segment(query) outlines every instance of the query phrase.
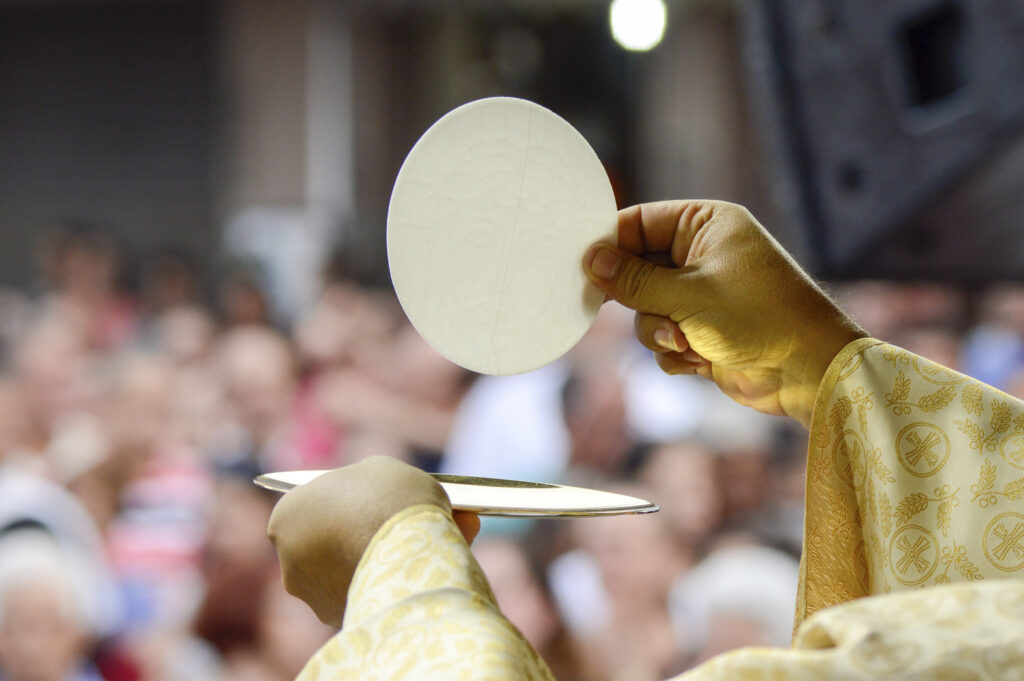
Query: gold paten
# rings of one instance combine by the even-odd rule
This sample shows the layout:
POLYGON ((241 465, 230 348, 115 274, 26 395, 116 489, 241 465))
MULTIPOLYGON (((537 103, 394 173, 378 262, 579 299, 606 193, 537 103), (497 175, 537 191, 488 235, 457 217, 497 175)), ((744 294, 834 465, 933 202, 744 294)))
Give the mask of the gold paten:
MULTIPOLYGON (((649 513, 659 511, 658 506, 646 500, 605 491, 546 483, 468 476, 433 474, 434 478, 438 481, 450 499, 453 509, 472 512, 488 516, 519 517, 573 517, 649 513)), ((271 473, 258 476, 253 480, 258 486, 284 493, 310 481, 328 471, 322 470, 308 470, 271 473)))

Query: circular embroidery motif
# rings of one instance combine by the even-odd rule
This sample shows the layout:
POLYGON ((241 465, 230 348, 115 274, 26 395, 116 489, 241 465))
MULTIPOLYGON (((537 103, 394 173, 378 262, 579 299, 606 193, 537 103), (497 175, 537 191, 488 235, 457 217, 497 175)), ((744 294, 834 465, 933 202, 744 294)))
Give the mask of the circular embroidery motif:
POLYGON ((898 581, 907 586, 915 586, 922 583, 930 577, 939 562, 939 553, 938 542, 930 531, 920 526, 911 524, 906 525, 895 532, 890 540, 889 553, 890 568, 898 581))
POLYGON ((902 466, 912 475, 922 478, 931 476, 943 467, 950 453, 951 447, 950 439, 944 431, 931 423, 919 422, 908 425, 901 430, 896 439, 897 458, 902 466))
POLYGON ((961 383, 967 380, 966 376, 942 366, 921 358, 914 356, 912 362, 914 369, 921 377, 930 382, 940 385, 953 385, 961 383))
POLYGON ((832 452, 832 464, 838 478, 852 487, 854 481, 852 463, 854 459, 860 457, 863 452, 863 446, 858 435, 853 430, 845 430, 835 442, 832 452))
POLYGON ((1012 572, 1024 567, 1024 515, 1014 512, 1005 512, 995 517, 985 529, 982 542, 986 557, 993 566, 1002 571, 1012 572))
POLYGON ((1011 466, 1024 470, 1024 433, 1017 433, 1007 436, 1000 444, 1000 454, 1004 461, 1011 466))

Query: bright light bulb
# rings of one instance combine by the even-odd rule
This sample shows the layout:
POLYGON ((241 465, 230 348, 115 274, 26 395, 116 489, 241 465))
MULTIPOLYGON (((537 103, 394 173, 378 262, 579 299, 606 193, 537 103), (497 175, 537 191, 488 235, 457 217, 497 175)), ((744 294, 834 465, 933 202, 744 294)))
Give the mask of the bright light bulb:
POLYGON ((666 8, 663 0, 614 0, 610 6, 609 19, 613 38, 625 49, 635 51, 648 51, 659 43, 663 37, 666 24, 666 8))

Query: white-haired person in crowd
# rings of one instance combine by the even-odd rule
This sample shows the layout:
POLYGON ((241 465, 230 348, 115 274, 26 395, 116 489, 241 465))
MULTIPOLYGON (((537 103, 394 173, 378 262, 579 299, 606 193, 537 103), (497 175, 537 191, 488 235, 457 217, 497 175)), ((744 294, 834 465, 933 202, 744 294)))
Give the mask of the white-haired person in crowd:
POLYGON ((123 613, 117 588, 105 560, 101 539, 87 512, 65 489, 32 474, 6 469, 0 475, 0 678, 4 681, 95 681, 103 678, 90 659, 98 641, 117 632, 123 613))

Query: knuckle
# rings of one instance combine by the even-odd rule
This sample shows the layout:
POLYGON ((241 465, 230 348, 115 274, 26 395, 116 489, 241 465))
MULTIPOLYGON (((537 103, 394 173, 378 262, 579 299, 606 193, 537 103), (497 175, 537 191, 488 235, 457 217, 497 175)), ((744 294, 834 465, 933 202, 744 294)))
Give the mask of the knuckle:
POLYGON ((626 267, 621 280, 621 290, 624 300, 629 301, 635 301, 643 299, 647 290, 650 279, 650 269, 641 263, 632 262, 626 267))
POLYGON ((672 360, 672 358, 664 354, 656 354, 655 356, 656 362, 661 370, 666 374, 673 375, 678 371, 676 365, 672 360))
POLYGON ((638 341, 647 349, 649 350, 657 356, 663 355, 671 351, 657 344, 654 339, 652 333, 646 333, 637 336, 638 341))
POLYGON ((653 333, 648 316, 641 313, 636 313, 634 321, 634 330, 636 337, 642 341, 650 338, 653 333))
POLYGON ((276 546, 289 532, 289 527, 294 528, 294 524, 289 519, 294 515, 292 509, 294 499, 290 499, 287 494, 279 500, 272 510, 269 518, 267 522, 266 533, 269 540, 276 546))
POLYGON ((269 540, 275 547, 277 546, 281 535, 280 530, 280 523, 279 516, 272 514, 270 518, 266 529, 266 533, 269 540))

